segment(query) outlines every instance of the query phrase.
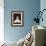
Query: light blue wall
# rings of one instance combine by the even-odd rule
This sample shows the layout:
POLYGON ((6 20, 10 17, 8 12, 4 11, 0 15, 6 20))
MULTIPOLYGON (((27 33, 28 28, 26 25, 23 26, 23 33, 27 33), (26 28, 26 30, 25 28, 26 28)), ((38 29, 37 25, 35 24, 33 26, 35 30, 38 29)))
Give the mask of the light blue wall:
MULTIPOLYGON (((46 10, 43 12, 42 18, 43 16, 43 23, 41 20, 40 25, 41 25, 46 27, 46 10)), ((41 0, 40 3, 40 10, 43 11, 41 10, 46 9, 46 4, 46 0, 41 0)))
POLYGON ((17 41, 21 38, 25 36, 29 31, 31 31, 32 24, 34 24, 33 21, 34 17, 36 17, 36 14, 35 14, 38 10, 39 12, 40 6, 40 1, 38 0, 4 0, 4 7, 5 5, 4 10, 4 32, 5 40, 10 41, 17 41), (17 11, 15 10, 20 10, 24 11, 24 26, 22 27, 11 27, 11 11, 14 11, 12 10, 17 11))

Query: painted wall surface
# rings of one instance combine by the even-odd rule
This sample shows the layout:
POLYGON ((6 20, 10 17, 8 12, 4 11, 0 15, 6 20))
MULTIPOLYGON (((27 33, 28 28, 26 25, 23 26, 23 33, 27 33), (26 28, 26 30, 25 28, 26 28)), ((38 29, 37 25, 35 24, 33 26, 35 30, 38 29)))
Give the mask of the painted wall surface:
POLYGON ((4 2, 3 1, 5 0, 0 0, 0 42, 3 42, 4 40, 4 2))
MULTIPOLYGON (((46 26, 46 10, 43 12, 42 18, 43 16, 43 23, 41 20, 40 25, 46 26)), ((46 4, 46 0, 41 0, 40 3, 40 7, 41 11, 44 9, 46 9, 46 4)))
POLYGON ((36 12, 38 12, 40 8, 40 0, 4 0, 4 32, 5 40, 10 41, 17 41, 21 38, 23 38, 30 30, 31 32, 32 25, 36 23, 33 22, 34 17, 36 17, 35 11, 36 12), (17 11, 15 10, 20 10, 24 11, 24 26, 22 27, 11 27, 11 11, 17 11))

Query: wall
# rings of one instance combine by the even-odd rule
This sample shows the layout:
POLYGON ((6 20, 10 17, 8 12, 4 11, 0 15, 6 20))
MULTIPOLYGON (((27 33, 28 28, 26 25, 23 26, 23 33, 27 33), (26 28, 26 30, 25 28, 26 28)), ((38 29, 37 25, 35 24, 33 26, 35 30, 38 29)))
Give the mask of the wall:
POLYGON ((0 42, 4 41, 4 8, 3 5, 4 7, 4 2, 3 1, 5 0, 0 0, 0 42))
MULTIPOLYGON (((46 10, 43 12, 42 18, 43 16, 43 23, 41 20, 40 24, 46 27, 46 10)), ((46 0, 41 0, 40 3, 40 7, 41 11, 44 9, 46 9, 46 4, 46 0)))
POLYGON ((38 12, 40 9, 40 0, 4 0, 4 34, 5 40, 10 41, 17 41, 21 38, 25 36, 30 30, 31 32, 31 28, 33 24, 35 24, 33 21, 34 17, 36 17, 35 11, 36 12, 38 12), (24 26, 22 27, 11 27, 11 11, 17 11, 15 10, 20 10, 24 11, 24 26))

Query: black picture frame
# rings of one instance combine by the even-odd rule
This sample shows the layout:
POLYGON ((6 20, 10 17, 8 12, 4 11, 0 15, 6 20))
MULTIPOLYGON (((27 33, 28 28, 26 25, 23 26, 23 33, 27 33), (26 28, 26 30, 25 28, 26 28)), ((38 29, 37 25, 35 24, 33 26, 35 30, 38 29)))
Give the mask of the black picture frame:
POLYGON ((20 27, 24 25, 24 11, 12 11, 11 14, 11 26, 17 27, 15 26, 19 27, 18 26, 20 27))

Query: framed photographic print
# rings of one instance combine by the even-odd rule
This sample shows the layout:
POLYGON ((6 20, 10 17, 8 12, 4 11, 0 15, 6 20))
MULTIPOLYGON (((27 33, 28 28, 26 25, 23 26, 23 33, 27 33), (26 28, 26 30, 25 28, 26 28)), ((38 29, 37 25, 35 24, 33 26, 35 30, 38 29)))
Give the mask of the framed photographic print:
POLYGON ((24 24, 24 11, 12 11, 11 14, 11 25, 14 26, 23 26, 24 24))

